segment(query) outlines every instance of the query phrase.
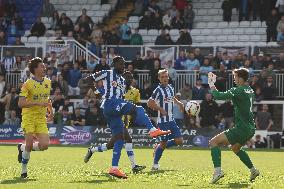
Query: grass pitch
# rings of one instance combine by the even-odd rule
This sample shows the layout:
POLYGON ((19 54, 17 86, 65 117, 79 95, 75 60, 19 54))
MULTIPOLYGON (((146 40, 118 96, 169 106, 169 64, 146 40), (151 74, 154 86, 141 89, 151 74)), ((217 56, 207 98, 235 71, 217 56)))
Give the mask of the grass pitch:
POLYGON ((17 150, 16 146, 0 146, 0 188, 18 188, 22 189, 31 188, 56 188, 61 189, 86 188, 127 189, 151 189, 194 188, 275 188, 275 189, 284 188, 284 151, 250 151, 248 152, 253 162, 261 172, 261 176, 257 178, 254 183, 249 183, 249 171, 231 151, 222 151, 222 166, 225 172, 225 177, 216 184, 213 185, 209 184, 212 174, 212 166, 210 152, 209 150, 198 150, 194 149, 190 150, 166 150, 164 153, 160 163, 162 171, 156 172, 151 171, 153 149, 135 149, 135 153, 137 162, 147 166, 144 172, 136 175, 131 173, 130 164, 126 155, 125 150, 123 150, 120 163, 120 167, 128 174, 129 178, 124 180, 109 177, 107 173, 111 161, 112 151, 108 151, 103 153, 96 153, 87 165, 83 161, 83 157, 86 151, 86 147, 55 147, 51 146, 48 151, 40 152, 32 152, 29 167, 29 179, 23 180, 19 178, 21 166, 17 161, 17 150))

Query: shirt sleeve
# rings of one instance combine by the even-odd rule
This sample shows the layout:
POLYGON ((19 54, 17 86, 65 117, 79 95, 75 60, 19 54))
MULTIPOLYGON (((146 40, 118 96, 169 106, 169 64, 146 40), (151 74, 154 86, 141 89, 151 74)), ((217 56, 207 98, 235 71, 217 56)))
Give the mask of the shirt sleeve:
POLYGON ((137 91, 137 95, 136 96, 135 103, 140 103, 141 98, 140 97, 140 93, 138 89, 137 91))
POLYGON ((25 82, 22 87, 21 90, 20 94, 18 95, 21 97, 26 97, 27 99, 29 92, 29 86, 27 82, 25 82))
POLYGON ((225 92, 219 92, 219 91, 215 89, 216 90, 212 90, 212 93, 215 99, 218 100, 232 100, 230 99, 236 98, 240 95, 240 91, 236 88, 231 88, 231 89, 225 92))
POLYGON ((157 99, 158 101, 159 94, 159 90, 157 87, 153 92, 150 98, 151 99, 156 101, 157 99))
POLYGON ((102 80, 103 79, 107 77, 108 71, 107 70, 103 70, 98 72, 97 72, 93 74, 92 75, 93 79, 96 81, 102 80))

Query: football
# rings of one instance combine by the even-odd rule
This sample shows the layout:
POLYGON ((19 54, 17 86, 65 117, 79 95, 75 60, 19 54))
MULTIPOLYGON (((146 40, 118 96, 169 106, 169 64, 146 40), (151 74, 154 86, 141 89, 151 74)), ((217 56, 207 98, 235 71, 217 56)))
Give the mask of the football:
POLYGON ((200 106, 198 102, 194 101, 190 101, 186 103, 185 110, 187 114, 193 116, 197 116, 199 114, 200 110, 200 106))

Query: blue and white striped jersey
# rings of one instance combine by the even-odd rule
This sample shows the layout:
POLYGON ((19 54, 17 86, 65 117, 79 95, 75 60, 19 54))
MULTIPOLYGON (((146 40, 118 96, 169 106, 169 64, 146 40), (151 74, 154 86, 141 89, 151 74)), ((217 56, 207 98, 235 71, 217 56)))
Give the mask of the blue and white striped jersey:
POLYGON ((116 99, 123 98, 123 95, 125 92, 126 85, 125 80, 122 76, 118 74, 113 70, 102 70, 102 71, 92 74, 92 76, 95 81, 99 81, 102 80, 103 82, 104 93, 102 97, 102 98, 106 99, 110 99, 114 98, 116 99))
POLYGON ((166 116, 162 116, 158 110, 158 114, 157 123, 163 123, 167 122, 172 121, 174 120, 173 115, 174 95, 175 97, 174 91, 174 87, 173 89, 172 85, 168 84, 169 85, 165 86, 160 85, 154 90, 152 95, 150 98, 150 99, 155 100, 158 105, 164 109, 167 113, 167 115, 166 116))

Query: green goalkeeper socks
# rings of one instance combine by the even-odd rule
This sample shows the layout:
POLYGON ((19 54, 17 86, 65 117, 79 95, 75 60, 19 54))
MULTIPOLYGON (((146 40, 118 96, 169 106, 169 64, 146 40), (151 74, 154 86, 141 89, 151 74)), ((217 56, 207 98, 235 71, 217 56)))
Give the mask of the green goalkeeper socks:
POLYGON ((214 166, 214 168, 219 167, 221 167, 221 151, 219 147, 217 145, 216 147, 212 147, 211 150, 211 155, 214 166))
POLYGON ((254 166, 253 165, 247 153, 242 149, 237 153, 236 154, 245 165, 250 169, 254 166))

